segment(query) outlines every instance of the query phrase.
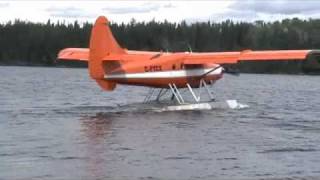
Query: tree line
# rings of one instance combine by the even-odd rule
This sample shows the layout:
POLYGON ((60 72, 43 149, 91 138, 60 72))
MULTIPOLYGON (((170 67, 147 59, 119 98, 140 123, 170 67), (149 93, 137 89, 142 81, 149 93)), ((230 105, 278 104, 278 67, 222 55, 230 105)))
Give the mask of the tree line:
MULTIPOLYGON (((138 22, 132 19, 130 23, 111 23, 111 28, 114 35, 122 47, 129 49, 139 50, 166 51, 192 51, 196 52, 217 51, 233 51, 249 49, 255 50, 288 49, 320 49, 320 19, 313 19, 303 20, 296 18, 272 22, 256 21, 252 23, 244 22, 235 22, 228 20, 221 22, 204 22, 188 23, 184 21, 178 23, 174 23, 166 21, 160 22, 155 21, 145 22, 138 22)), ((18 20, 0 24, 0 64, 25 65, 46 65, 53 66, 58 52, 60 50, 67 47, 88 47, 89 38, 92 25, 91 23, 85 23, 80 25, 77 21, 68 24, 59 22, 53 23, 49 20, 45 23, 35 23, 18 20)))

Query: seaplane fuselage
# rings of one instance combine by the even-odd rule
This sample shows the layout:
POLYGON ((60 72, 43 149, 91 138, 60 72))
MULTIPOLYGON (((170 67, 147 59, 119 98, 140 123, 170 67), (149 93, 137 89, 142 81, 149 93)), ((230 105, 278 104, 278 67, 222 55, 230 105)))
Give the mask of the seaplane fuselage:
POLYGON ((211 83, 221 78, 223 73, 223 69, 220 65, 211 63, 201 64, 185 64, 184 60, 187 56, 191 56, 189 52, 181 53, 148 52, 143 53, 134 51, 128 51, 121 57, 127 61, 106 61, 103 65, 106 73, 104 76, 105 80, 121 84, 153 87, 160 88, 167 88, 169 84, 175 84, 179 88, 184 88, 188 82, 191 87, 198 87, 201 79, 204 79, 206 83, 211 83), (111 71, 107 69, 113 67, 111 71))

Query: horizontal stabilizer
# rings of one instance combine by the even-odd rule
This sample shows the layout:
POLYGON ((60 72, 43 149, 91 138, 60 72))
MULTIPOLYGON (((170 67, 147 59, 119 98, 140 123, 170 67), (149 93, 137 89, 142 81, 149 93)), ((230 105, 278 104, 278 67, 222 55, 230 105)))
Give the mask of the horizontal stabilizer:
POLYGON ((88 61, 89 59, 89 49, 87 48, 68 48, 61 50, 58 54, 58 55, 57 59, 62 60, 73 60, 84 61, 88 61))

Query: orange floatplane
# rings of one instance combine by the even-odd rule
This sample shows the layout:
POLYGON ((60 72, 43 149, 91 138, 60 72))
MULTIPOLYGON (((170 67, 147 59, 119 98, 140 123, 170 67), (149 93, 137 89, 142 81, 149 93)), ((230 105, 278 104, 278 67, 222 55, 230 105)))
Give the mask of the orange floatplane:
POLYGON ((145 86, 160 89, 156 96, 157 101, 167 91, 172 94, 172 99, 174 99, 180 104, 186 103, 178 89, 185 88, 190 91, 192 96, 196 103, 201 102, 200 97, 194 93, 193 88, 204 88, 212 100, 213 98, 209 86, 222 77, 223 73, 228 72, 228 66, 235 64, 241 61, 307 61, 313 61, 320 56, 320 51, 314 50, 288 50, 266 51, 255 51, 247 50, 239 52, 212 52, 206 53, 184 52, 171 53, 165 52, 134 51, 121 48, 113 36, 109 26, 109 22, 106 17, 101 16, 96 21, 92 29, 89 48, 67 48, 60 51, 58 55, 58 60, 72 60, 87 61, 90 75, 99 85, 103 89, 107 91, 111 91, 115 89, 118 84, 141 86, 145 86))

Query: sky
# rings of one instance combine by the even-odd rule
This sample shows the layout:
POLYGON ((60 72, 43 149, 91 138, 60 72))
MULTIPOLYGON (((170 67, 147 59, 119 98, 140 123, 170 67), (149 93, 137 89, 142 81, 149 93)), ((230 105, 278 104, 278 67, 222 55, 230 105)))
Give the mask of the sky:
POLYGON ((64 0, 56 1, 36 1, 0 1, 0 22, 3 23, 17 19, 26 20, 32 22, 45 22, 49 19, 53 22, 61 21, 68 22, 73 22, 76 20, 80 22, 93 22, 98 16, 103 15, 107 17, 110 21, 120 23, 129 23, 133 17, 137 21, 149 21, 153 20, 160 21, 168 20, 170 22, 179 22, 183 20, 188 22, 207 21, 209 20, 219 22, 227 19, 231 19, 235 21, 243 21, 252 22, 257 20, 272 21, 296 17, 303 19, 316 18, 320 18, 320 1, 316 0, 224 0, 202 1, 154 1, 131 1, 93 1, 95 0, 87 1, 83 0, 77 1, 68 1, 64 0))

